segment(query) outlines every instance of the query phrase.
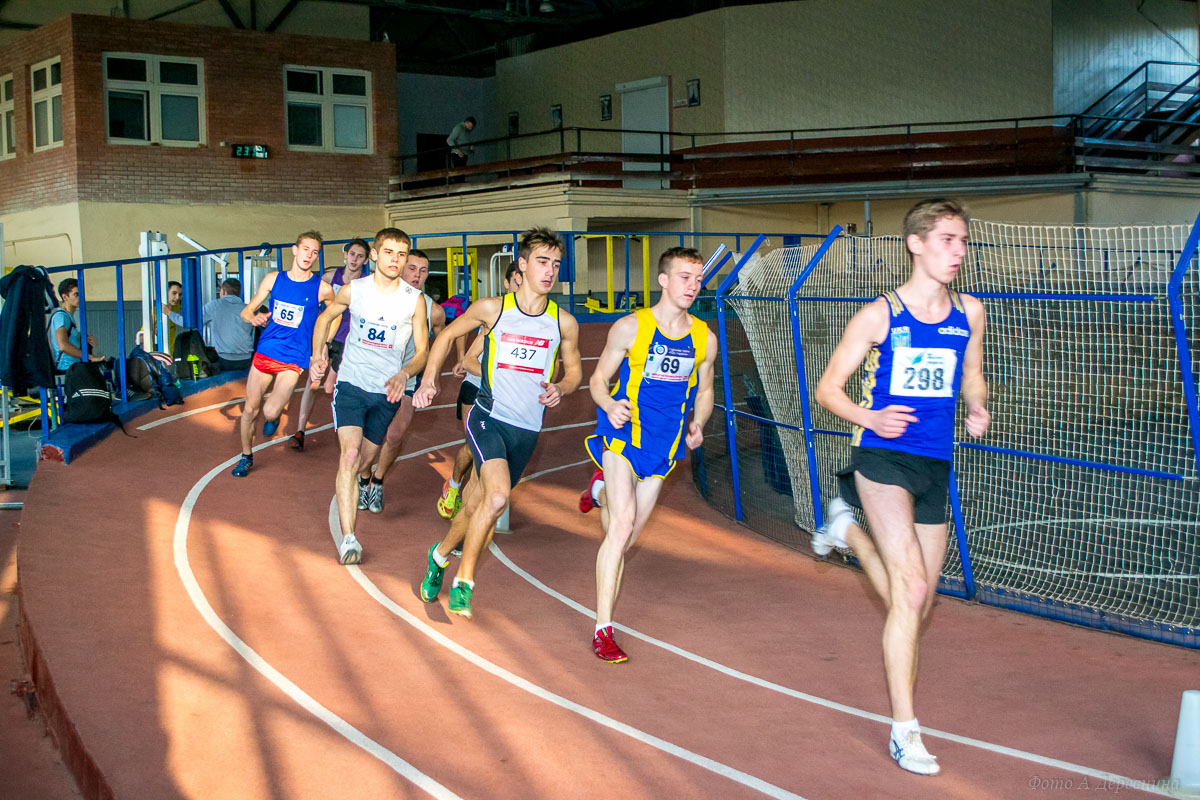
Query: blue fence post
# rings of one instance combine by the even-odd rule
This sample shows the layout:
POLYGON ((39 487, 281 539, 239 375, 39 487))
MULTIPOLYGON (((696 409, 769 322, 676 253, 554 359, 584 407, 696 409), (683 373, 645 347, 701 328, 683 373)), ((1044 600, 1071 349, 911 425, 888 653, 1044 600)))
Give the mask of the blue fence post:
MULTIPOLYGON (((569 279, 567 283, 568 293, 568 312, 574 314, 574 297, 575 269, 574 265, 575 261, 575 239, 573 234, 569 233, 564 236, 564 240, 567 244, 567 248, 564 257, 569 279)), ((514 261, 516 257, 516 253, 514 249, 514 261)))
POLYGON ((127 388, 125 354, 126 355, 124 300, 123 285, 123 265, 119 264, 116 267, 115 284, 116 288, 117 310, 117 374, 120 387, 120 395, 122 402, 127 402, 128 398, 127 388))
POLYGON ((726 441, 731 460, 731 477, 733 488, 735 518, 741 522, 744 518, 741 499, 736 437, 736 424, 733 406, 728 354, 728 341, 726 325, 725 303, 723 297, 736 281, 739 272, 767 237, 759 235, 731 272, 719 286, 716 293, 724 404, 726 441))
POLYGON ((245 271, 245 252, 239 249, 237 253, 238 263, 238 279, 242 287, 243 299, 249 299, 248 289, 251 294, 254 290, 247 286, 245 271))
POLYGON ((788 300, 798 381, 798 389, 800 397, 802 422, 807 458, 811 498, 814 514, 814 522, 817 527, 823 526, 823 514, 821 506, 821 496, 815 449, 814 431, 812 419, 802 338, 800 326, 798 296, 800 289, 842 231, 841 226, 835 226, 828 235, 789 289, 788 300))
POLYGON ((79 299, 78 310, 80 337, 81 362, 87 362, 89 357, 89 352, 86 314, 85 270, 79 268, 76 272, 78 284, 78 295, 79 299))
POLYGON ((955 527, 956 540, 963 572, 965 595, 967 600, 974 600, 976 596, 976 589, 966 534, 966 530, 958 487, 956 471, 952 467, 949 474, 949 487, 952 515, 955 527))
POLYGON ((54 400, 56 396, 56 387, 39 387, 39 398, 41 402, 41 408, 40 421, 43 441, 49 436, 50 430, 50 420, 53 412, 54 400))
POLYGON ((1187 328, 1180 295, 1183 279, 1200 242, 1200 215, 1195 222, 1168 284, 1168 302, 1180 365, 1180 369, 1190 426, 1194 457, 1198 475, 1200 475, 1200 409, 1198 405, 1196 382, 1192 367, 1192 359, 1187 337, 1187 328))
POLYGON ((471 283, 469 262, 468 264, 467 235, 464 233, 461 238, 461 252, 462 256, 460 273, 461 283, 464 289, 463 294, 469 303, 473 301, 472 294, 474 287, 471 283))
POLYGON ((625 309, 628 313, 630 309, 630 234, 624 234, 625 268, 625 309))
POLYGON ((195 256, 186 256, 181 259, 181 274, 182 298, 181 312, 184 328, 199 328, 201 291, 200 270, 200 258, 195 256))

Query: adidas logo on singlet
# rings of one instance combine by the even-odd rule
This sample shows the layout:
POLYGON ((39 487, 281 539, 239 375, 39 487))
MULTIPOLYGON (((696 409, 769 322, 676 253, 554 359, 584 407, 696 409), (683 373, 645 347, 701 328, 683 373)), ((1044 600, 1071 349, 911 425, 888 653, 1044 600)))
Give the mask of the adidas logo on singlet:
POLYGON ((970 331, 956 326, 951 325, 938 328, 938 333, 941 334, 968 337, 970 336, 970 331))

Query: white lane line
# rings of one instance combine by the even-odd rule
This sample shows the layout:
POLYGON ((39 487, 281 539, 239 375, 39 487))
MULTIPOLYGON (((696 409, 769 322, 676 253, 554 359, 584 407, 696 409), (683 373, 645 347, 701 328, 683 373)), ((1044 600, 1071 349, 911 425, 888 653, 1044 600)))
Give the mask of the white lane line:
MULTIPOLYGON (((528 693, 633 739, 774 798, 782 800, 805 800, 801 796, 734 768, 698 754, 570 700, 501 667, 457 643, 405 609, 389 597, 356 565, 347 565, 346 569, 371 597, 395 615, 439 645, 454 653, 478 668, 495 676, 528 693)), ((341 540, 339 517, 335 495, 330 502, 328 519, 331 536, 336 548, 341 540)), ((400 458, 414 457, 448 446, 443 444, 405 455, 400 458)))
MULTIPOLYGON (((635 638, 733 678, 809 703, 853 716, 890 725, 891 718, 793 689, 749 674, 683 649, 632 628, 614 623, 614 627, 635 638)), ((1175 796, 1148 782, 964 736, 922 726, 922 734, 1082 775, 1121 786, 1167 797, 1175 796)), ((489 548, 499 561, 533 586, 587 617, 595 619, 595 611, 553 589, 517 565, 493 542, 489 548)), ((529 478, 577 466, 582 463, 591 463, 591 459, 544 470, 529 478)))
MULTIPOLYGON (((447 800, 462 800, 459 796, 369 737, 318 702, 272 666, 238 636, 214 611, 199 585, 190 566, 187 551, 187 535, 192 512, 201 493, 213 479, 236 463, 237 455, 212 469, 193 486, 181 507, 174 534, 174 558, 177 572, 194 605, 208 625, 231 646, 234 651, 296 703, 355 745, 384 763, 400 775, 436 798, 447 800)), ((287 440, 279 439, 263 443, 255 447, 254 452, 287 440)), ((313 429, 314 432, 331 428, 332 424, 313 429)))
MULTIPOLYGON (((209 411, 245 402, 244 396, 232 400, 214 404, 182 412, 141 425, 136 429, 142 431, 209 411)), ((451 408, 455 407, 457 403, 430 406, 424 409, 417 409, 417 411, 425 411, 437 409, 451 408)), ((315 429, 310 428, 305 433, 312 433, 315 429)), ((296 389, 293 393, 301 391, 303 389, 296 389)))

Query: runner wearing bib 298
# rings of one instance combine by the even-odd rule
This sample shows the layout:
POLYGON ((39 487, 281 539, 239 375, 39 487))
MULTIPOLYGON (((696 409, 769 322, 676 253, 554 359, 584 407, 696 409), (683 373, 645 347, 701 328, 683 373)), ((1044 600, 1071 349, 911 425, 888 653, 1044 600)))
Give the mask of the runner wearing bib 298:
POLYGON ((240 423, 242 454, 232 473, 235 477, 245 477, 253 466, 253 443, 256 420, 261 411, 264 416, 263 434, 268 438, 274 434, 300 374, 307 368, 311 355, 312 331, 321 304, 333 299, 333 289, 310 269, 321 253, 322 237, 317 231, 301 233, 292 249, 293 261, 290 270, 269 273, 262 281, 241 315, 245 322, 264 328, 246 381, 246 398, 240 423), (274 383, 274 388, 264 402, 264 394, 274 383), (269 310, 260 311, 270 297, 269 310))
POLYGON ((970 436, 982 437, 990 423, 982 365, 985 313, 979 299, 948 289, 966 256, 968 212, 960 202, 933 199, 915 205, 905 217, 903 231, 913 270, 909 280, 859 311, 849 323, 817 387, 817 402, 854 425, 851 464, 839 473, 841 495, 830 502, 825 525, 812 536, 813 550, 822 557, 835 547, 853 549, 871 583, 888 609, 883 635, 884 664, 893 716, 889 752, 901 768, 922 775, 936 775, 941 768, 923 744, 913 704, 920 626, 932 606, 946 550, 948 481, 952 458, 955 411, 960 389, 967 411, 965 427, 970 436), (861 400, 856 404, 845 392, 845 383, 861 364, 863 371, 861 400), (856 522, 850 505, 861 507, 870 526, 870 537, 856 522))
POLYGON ((450 592, 449 611, 470 618, 472 614, 471 599, 479 557, 493 536, 495 523, 507 506, 511 489, 517 484, 537 442, 545 408, 557 406, 563 396, 575 391, 582 377, 578 347, 578 322, 547 297, 557 282, 558 269, 566 247, 558 233, 540 227, 527 232, 520 242, 518 264, 524 276, 518 292, 475 302, 436 338, 413 404, 418 409, 429 406, 437 392, 439 371, 454 341, 480 327, 489 328, 483 350, 481 388, 465 425, 477 473, 463 491, 463 506, 442 542, 429 548, 427 571, 420 590, 422 601, 433 602, 438 598, 448 557, 461 543, 462 561, 450 592), (561 354, 565 374, 558 383, 551 383, 556 354, 561 354))

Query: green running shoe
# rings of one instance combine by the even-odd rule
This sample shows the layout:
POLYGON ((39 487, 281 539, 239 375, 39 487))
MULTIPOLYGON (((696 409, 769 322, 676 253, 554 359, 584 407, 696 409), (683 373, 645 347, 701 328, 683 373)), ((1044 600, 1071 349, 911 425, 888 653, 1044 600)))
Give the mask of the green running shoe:
POLYGON ((436 543, 429 548, 427 555, 428 567, 420 587, 420 596, 422 601, 426 603, 436 602, 443 582, 444 567, 438 565, 433 556, 438 544, 436 543))
POLYGON ((451 613, 463 616, 468 619, 472 619, 471 599, 472 587, 466 583, 461 582, 452 586, 450 591, 449 608, 451 613))

